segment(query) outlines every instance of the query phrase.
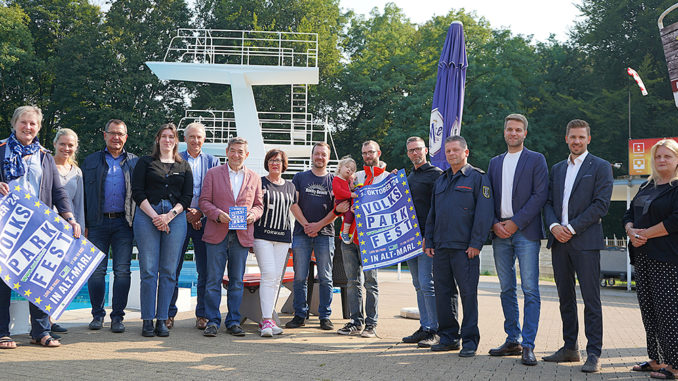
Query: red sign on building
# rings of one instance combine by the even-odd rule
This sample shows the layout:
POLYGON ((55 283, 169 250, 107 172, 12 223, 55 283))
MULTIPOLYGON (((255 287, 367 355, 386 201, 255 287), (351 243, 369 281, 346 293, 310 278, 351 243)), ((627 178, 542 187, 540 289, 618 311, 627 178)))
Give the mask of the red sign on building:
MULTIPOLYGON (((650 168, 651 160, 650 153, 652 146, 659 141, 667 138, 654 138, 650 139, 633 139, 629 140, 629 175, 647 175, 651 174, 651 166, 650 168)), ((675 139, 678 143, 678 137, 669 138, 670 139, 675 139)))

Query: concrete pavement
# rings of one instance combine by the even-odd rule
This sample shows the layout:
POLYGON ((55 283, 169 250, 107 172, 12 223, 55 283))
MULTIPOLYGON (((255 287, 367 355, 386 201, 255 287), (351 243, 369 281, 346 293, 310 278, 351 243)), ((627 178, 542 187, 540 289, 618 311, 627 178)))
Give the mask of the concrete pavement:
MULTIPOLYGON (((120 334, 110 333, 108 318, 102 331, 90 331, 86 328, 90 318, 87 310, 68 311, 58 323, 70 329, 63 337, 61 348, 44 348, 30 344, 28 335, 13 336, 20 346, 15 350, 0 350, 0 379, 76 379, 80 380, 135 379, 155 380, 162 379, 200 380, 223 379, 254 380, 443 380, 495 380, 614 380, 649 379, 649 374, 629 371, 632 365, 646 359, 645 337, 635 293, 628 293, 622 288, 601 288, 604 324, 604 340, 601 373, 589 375, 580 372, 581 363, 569 364, 555 364, 542 362, 540 358, 558 349, 562 344, 560 319, 555 284, 548 282, 541 282, 542 308, 535 353, 540 361, 537 366, 527 367, 520 364, 518 356, 502 358, 490 357, 487 353, 490 348, 500 345, 505 340, 497 277, 481 276, 479 290, 481 340, 477 357, 462 360, 456 352, 436 353, 400 342, 401 337, 408 335, 418 328, 418 321, 399 317, 401 307, 417 306, 409 274, 405 272, 399 281, 393 271, 379 271, 379 313, 378 337, 373 339, 340 336, 333 331, 320 331, 317 317, 312 317, 303 329, 286 329, 284 335, 271 338, 259 338, 254 322, 244 324, 248 336, 237 338, 226 334, 223 326, 216 338, 203 337, 200 331, 194 328, 193 312, 180 313, 169 338, 145 338, 140 335, 141 325, 138 312, 128 312, 126 319, 127 332, 120 334)), ((332 319, 337 329, 342 326, 340 298, 335 294, 332 319)), ((583 332, 583 304, 580 303, 580 349, 586 348, 586 341, 583 332)), ((283 322, 292 316, 282 315, 283 322)))

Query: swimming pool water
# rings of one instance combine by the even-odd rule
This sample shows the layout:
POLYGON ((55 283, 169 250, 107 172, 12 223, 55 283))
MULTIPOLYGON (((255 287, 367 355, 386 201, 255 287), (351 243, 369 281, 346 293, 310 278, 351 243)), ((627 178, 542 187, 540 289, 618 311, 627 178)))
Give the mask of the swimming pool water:
MULTIPOLYGON (((180 274, 178 283, 180 287, 191 288, 191 296, 197 296, 197 272, 195 266, 195 262, 189 261, 185 261, 180 274)), ((66 310, 69 310, 87 308, 91 308, 87 284, 86 281, 83 286, 71 303, 66 310)), ((109 306, 108 300, 109 280, 113 277, 112 268, 112 260, 109 260, 108 265, 107 274, 105 279, 106 283, 105 305, 109 306)), ((131 271, 139 270, 139 264, 137 260, 133 260, 131 263, 131 271)), ((11 299, 14 300, 25 300, 22 296, 13 292, 11 299)))

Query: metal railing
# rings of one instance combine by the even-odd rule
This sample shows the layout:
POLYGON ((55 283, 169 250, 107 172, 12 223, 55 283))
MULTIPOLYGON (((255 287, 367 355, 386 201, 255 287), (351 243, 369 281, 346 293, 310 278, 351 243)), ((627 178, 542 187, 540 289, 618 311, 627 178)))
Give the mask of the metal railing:
POLYGON ((180 28, 171 40, 163 60, 167 62, 182 62, 216 64, 258 65, 304 67, 318 67, 318 33, 284 32, 252 31, 242 30, 198 29, 180 28))
MULTIPOLYGON (((320 142, 327 142, 329 133, 323 123, 313 120, 313 115, 309 113, 301 114, 295 113, 293 118, 291 112, 259 112, 258 114, 264 142, 266 144, 293 145, 305 145, 310 146, 320 142)), ((184 116, 179 123, 178 130, 183 131, 190 122, 200 122, 206 127, 206 142, 213 143, 227 143, 230 138, 237 135, 234 110, 186 110, 184 116)))

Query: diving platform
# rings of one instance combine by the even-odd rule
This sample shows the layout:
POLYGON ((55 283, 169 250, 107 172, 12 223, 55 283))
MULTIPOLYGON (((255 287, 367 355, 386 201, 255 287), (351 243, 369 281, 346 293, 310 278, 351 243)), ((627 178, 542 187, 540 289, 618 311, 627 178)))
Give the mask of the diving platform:
MULTIPOLYGON (((162 61, 145 62, 158 79, 230 85, 234 109, 229 111, 188 110, 180 123, 180 129, 192 121, 199 121, 207 126, 207 137, 203 148, 206 152, 215 153, 223 160, 228 139, 234 136, 245 137, 249 143, 250 156, 246 165, 259 173, 264 174, 263 161, 267 149, 276 148, 284 150, 292 161, 300 160, 308 162, 312 146, 319 141, 326 142, 329 134, 324 123, 318 123, 308 111, 308 85, 319 84, 318 55, 318 35, 313 33, 279 32, 180 28, 172 39, 162 61), (275 113, 258 113, 252 86, 290 85, 290 111, 275 113)), ((302 162, 299 169, 308 164, 302 162)))

